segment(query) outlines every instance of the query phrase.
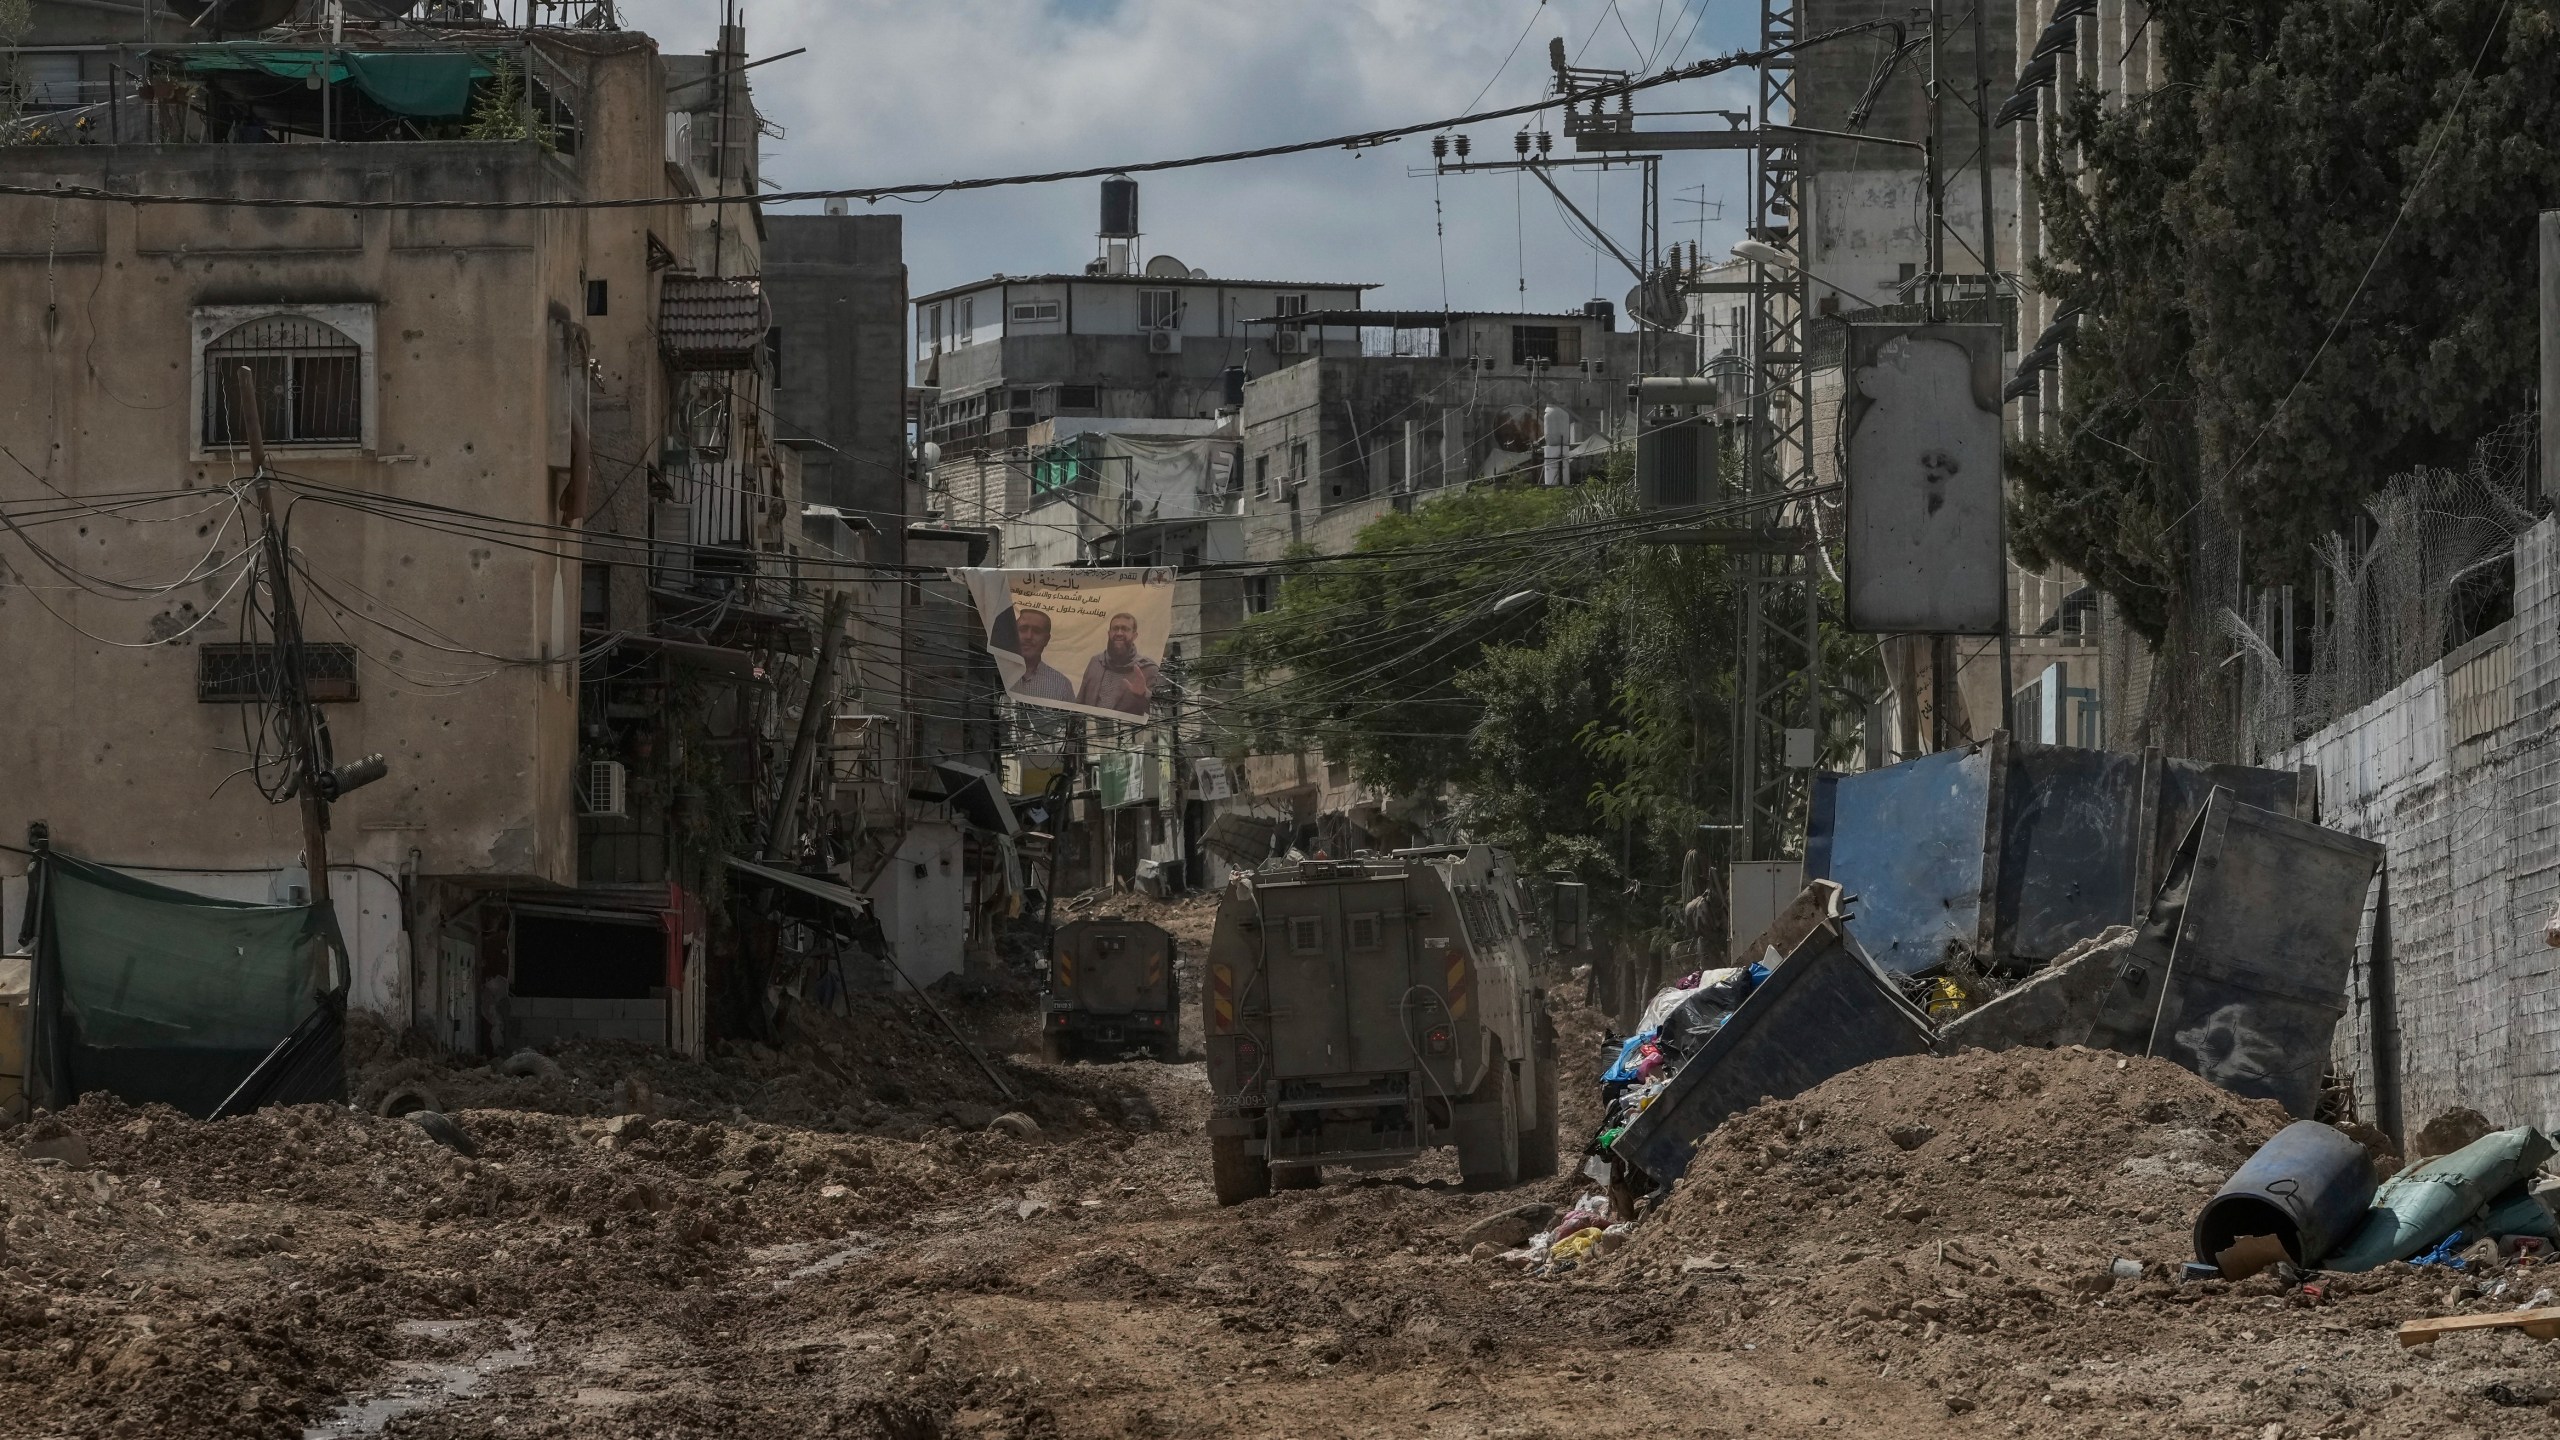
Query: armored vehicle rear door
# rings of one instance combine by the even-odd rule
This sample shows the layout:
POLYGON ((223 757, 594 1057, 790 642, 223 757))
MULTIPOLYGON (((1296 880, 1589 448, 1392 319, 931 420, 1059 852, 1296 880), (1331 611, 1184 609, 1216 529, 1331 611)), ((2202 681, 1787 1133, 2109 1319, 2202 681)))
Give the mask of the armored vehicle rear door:
POLYGON ((1261 892, 1261 938, 1267 973, 1274 1072, 1281 1076, 1328 1075, 1352 1069, 1341 946, 1343 927, 1334 886, 1321 884, 1274 885, 1261 892))
POLYGON ((1409 934, 1407 881, 1399 877, 1347 883, 1334 888, 1335 903, 1342 917, 1341 953, 1350 1046, 1343 1068, 1362 1071, 1405 1069, 1417 1064, 1416 1043, 1409 1035, 1408 998, 1414 990, 1413 949, 1409 934))

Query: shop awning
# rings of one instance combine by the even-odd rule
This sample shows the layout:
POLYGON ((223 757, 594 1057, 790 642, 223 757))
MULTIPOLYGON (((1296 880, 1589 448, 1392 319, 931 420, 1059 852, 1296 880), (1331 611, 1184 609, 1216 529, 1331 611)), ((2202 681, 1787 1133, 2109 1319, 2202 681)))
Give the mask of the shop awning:
POLYGON ((470 53, 373 53, 263 48, 192 52, 183 61, 189 73, 262 72, 282 79, 300 81, 319 71, 330 84, 351 83, 373 103, 393 113, 418 118, 452 118, 469 113, 473 81, 495 74, 487 59, 470 53))

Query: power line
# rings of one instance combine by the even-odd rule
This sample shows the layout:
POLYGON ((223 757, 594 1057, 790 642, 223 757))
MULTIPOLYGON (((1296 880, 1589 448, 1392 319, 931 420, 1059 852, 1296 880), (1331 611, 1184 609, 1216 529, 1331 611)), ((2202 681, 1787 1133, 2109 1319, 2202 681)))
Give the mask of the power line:
POLYGON ((0 185, 0 196, 145 204, 346 211, 564 211, 780 204, 837 199, 877 200, 913 195, 933 195, 1196 168, 1333 149, 1363 150, 1416 134, 1540 113, 1577 100, 1597 100, 1761 64, 1781 55, 1869 29, 1864 24, 1842 27, 1761 50, 1739 51, 1643 77, 1586 86, 1571 97, 1559 95, 1491 110, 1327 137, 1163 160, 1116 163, 1065 170, 885 186, 815 189, 756 195, 669 196, 522 200, 436 199, 350 199, 192 195, 116 191, 90 186, 0 185))

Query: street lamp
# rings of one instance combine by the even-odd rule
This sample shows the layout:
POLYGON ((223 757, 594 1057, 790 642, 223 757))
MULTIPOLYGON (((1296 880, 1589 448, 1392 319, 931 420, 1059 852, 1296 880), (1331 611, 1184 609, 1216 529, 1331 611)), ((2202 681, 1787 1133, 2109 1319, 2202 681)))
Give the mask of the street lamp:
POLYGON ((1554 595, 1538 590, 1524 590, 1509 594, 1496 601, 1490 609, 1493 615, 1506 615, 1517 611, 1534 602, 1542 599, 1570 604, 1589 605, 1588 601, 1569 596, 1554 595))
POLYGON ((1869 297, 1833 282, 1806 267, 1792 254, 1760 240, 1745 238, 1731 246, 1731 254, 1738 259, 1795 272, 1863 305, 1872 305, 1876 303, 1869 297))

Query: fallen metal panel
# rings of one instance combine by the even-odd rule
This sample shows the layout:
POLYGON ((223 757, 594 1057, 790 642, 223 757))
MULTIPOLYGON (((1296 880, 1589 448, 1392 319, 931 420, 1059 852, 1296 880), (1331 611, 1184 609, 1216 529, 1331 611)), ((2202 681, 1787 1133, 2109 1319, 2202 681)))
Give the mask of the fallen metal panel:
POLYGON ((2270 770, 2232 764, 2215 764, 2172 757, 2163 758, 2153 750, 2156 772, 2150 877, 2155 883, 2167 873, 2171 858, 2205 808, 2216 786, 2230 791, 2236 802, 2297 819, 2312 820, 2311 789, 2302 783, 2302 772, 2270 770))
POLYGON ((1828 825, 1821 844, 1808 847, 1807 879, 1828 878, 1843 887, 1848 930, 1881 968, 1894 973, 1915 974, 1941 964, 1950 952, 1974 953, 1985 938, 1983 901, 1992 849, 2002 740, 1925 757, 1881 770, 1838 776, 1828 785, 1828 825))
POLYGON ((1683 1175, 1699 1142, 1725 1120, 1765 1098, 1788 1099, 1846 1071, 1889 1056, 1926 1054, 1931 1044, 1930 1026, 1835 922, 1820 926, 1760 985, 1612 1144, 1613 1153, 1664 1183, 1683 1175))
POLYGON ((2142 800, 2144 761, 2142 756, 2063 746, 2012 744, 2003 797, 2003 821, 1996 891, 1995 954, 2030 961, 2046 961, 2108 926, 2131 923, 2141 911, 2139 884, 2143 838, 2135 823, 2142 800))
POLYGON ((2098 1040, 2115 1048, 2164 1057, 2239 1095, 2277 1100, 2298 1117, 2313 1115, 2353 960, 2366 894, 2385 856, 2383 846, 2238 801, 2228 789, 2217 787, 2175 860, 2135 960, 2125 965, 2098 1040))

